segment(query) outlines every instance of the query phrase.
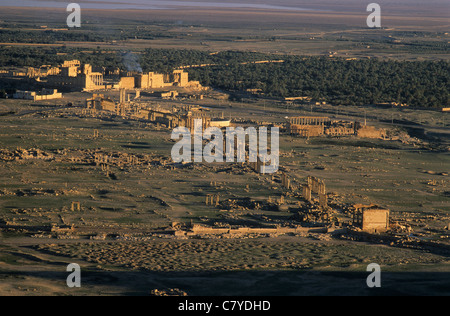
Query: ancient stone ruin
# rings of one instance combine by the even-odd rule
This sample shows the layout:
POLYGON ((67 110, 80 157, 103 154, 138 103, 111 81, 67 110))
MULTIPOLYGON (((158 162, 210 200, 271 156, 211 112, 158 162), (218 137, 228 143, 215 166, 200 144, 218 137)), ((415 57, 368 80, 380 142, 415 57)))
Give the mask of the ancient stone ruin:
POLYGON ((363 231, 370 232, 378 233, 387 231, 389 228, 389 218, 390 210, 380 208, 374 204, 368 205, 356 204, 354 205, 353 222, 354 226, 361 228, 363 231))

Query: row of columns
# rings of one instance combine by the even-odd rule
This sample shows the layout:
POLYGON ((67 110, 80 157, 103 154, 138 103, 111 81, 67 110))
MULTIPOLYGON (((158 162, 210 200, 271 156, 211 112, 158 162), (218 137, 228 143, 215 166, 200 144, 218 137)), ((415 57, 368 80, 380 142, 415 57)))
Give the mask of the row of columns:
POLYGON ((303 196, 306 201, 311 202, 312 200, 312 193, 314 193, 318 194, 319 200, 319 205, 325 209, 328 205, 328 196, 327 198, 325 183, 321 180, 318 179, 314 177, 309 176, 307 180, 307 184, 303 186, 302 191, 303 196))
POLYGON ((220 198, 220 197, 217 193, 216 195, 212 194, 208 194, 206 197, 206 205, 210 205, 219 206, 220 198))
POLYGON ((324 125, 326 121, 330 121, 328 117, 295 117, 289 119, 290 124, 297 125, 324 125))
POLYGON ((95 84, 93 85, 99 86, 103 85, 103 76, 101 75, 90 75, 90 77, 91 81, 95 84))

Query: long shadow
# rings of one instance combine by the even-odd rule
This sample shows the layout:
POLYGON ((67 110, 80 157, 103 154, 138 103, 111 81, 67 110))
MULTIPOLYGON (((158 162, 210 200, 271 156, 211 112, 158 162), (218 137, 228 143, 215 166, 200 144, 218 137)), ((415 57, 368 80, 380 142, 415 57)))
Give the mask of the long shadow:
MULTIPOLYGON (((81 266, 81 289, 86 288, 92 289, 95 294, 95 286, 102 286, 102 290, 109 288, 117 290, 124 295, 132 296, 149 295, 152 289, 167 290, 173 288, 177 288, 185 292, 190 296, 382 296, 401 296, 410 295, 423 296, 450 295, 450 272, 386 272, 381 274, 381 288, 369 288, 366 283, 370 272, 308 271, 254 271, 220 272, 207 271, 201 272, 165 272, 84 270, 81 266)), ((4 282, 4 277, 13 277, 17 278, 32 277, 44 280, 61 282, 62 287, 66 285, 66 279, 70 273, 65 271, 65 266, 58 271, 28 271, 0 272, 0 279, 4 282)), ((87 292, 67 288, 67 294, 74 295, 87 292)))

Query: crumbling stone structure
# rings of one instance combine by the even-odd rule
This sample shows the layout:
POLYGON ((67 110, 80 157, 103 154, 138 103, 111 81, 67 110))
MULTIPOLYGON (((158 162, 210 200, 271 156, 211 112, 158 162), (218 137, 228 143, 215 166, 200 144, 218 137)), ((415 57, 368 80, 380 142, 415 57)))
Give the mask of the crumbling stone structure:
POLYGON ((266 164, 263 162, 262 162, 258 157, 256 162, 248 162, 249 165, 251 169, 258 173, 262 173, 265 174, 266 169, 266 164))
POLYGON ((134 77, 135 81, 135 86, 136 88, 145 89, 165 88, 164 80, 164 76, 163 74, 159 74, 152 72, 137 75, 134 77))
POLYGON ((326 192, 326 188, 325 183, 321 180, 311 176, 308 176, 307 180, 307 184, 303 186, 303 193, 302 191, 303 196, 306 201, 311 202, 312 200, 312 193, 314 193, 318 195, 319 199, 319 206, 323 208, 327 208, 328 206, 328 200, 326 192))
POLYGON ((386 130, 376 128, 372 126, 361 125, 359 122, 336 121, 332 121, 327 117, 299 116, 301 117, 295 117, 289 118, 286 127, 286 132, 292 135, 309 138, 310 137, 327 136, 334 137, 351 136, 355 135, 364 138, 379 138, 384 139, 386 136, 386 130))
POLYGON ((135 78, 133 77, 121 77, 119 82, 118 87, 120 89, 130 89, 130 90, 135 88, 136 87, 135 82, 135 78))
POLYGON ((324 193, 319 193, 319 204, 322 208, 326 208, 328 205, 328 199, 326 194, 324 193))
POLYGON ((298 125, 301 126, 309 126, 307 125, 316 126, 323 126, 328 122, 331 120, 327 117, 316 117, 302 116, 300 117, 294 117, 289 119, 289 124, 293 125, 294 126, 298 125))
POLYGON ((326 192, 326 190, 325 183, 321 180, 311 176, 308 176, 307 181, 308 185, 310 186, 313 193, 321 194, 325 194, 326 192))
POLYGON ((86 108, 88 109, 103 110, 112 112, 116 112, 116 105, 114 101, 108 98, 107 98, 102 94, 93 94, 92 98, 86 100, 86 108))
POLYGON ((386 130, 384 129, 379 129, 373 126, 363 126, 357 129, 357 136, 363 138, 367 138, 384 139, 386 136, 386 130))
POLYGON ((390 211, 386 209, 383 209, 373 204, 369 205, 356 204, 354 206, 353 221, 353 225, 361 229, 366 232, 376 233, 388 231, 389 227, 389 219, 390 211))
POLYGON ((327 117, 315 117, 304 116, 300 117, 294 117, 289 119, 287 126, 288 133, 292 135, 296 135, 302 137, 313 137, 320 136, 324 134, 324 126, 330 122, 330 119, 327 117))
POLYGON ((188 231, 183 232, 182 236, 191 236, 214 235, 227 235, 235 237, 240 237, 251 234, 277 235, 292 234, 306 233, 310 232, 319 233, 326 233, 330 230, 326 227, 322 228, 305 228, 300 226, 294 227, 280 227, 280 226, 264 228, 239 227, 235 228, 218 228, 208 227, 196 224, 188 231))
POLYGON ((27 76, 30 78, 39 78, 46 77, 52 75, 58 75, 62 72, 61 71, 60 67, 53 67, 50 65, 43 65, 38 68, 30 67, 27 68, 27 76))
POLYGON ((353 127, 338 126, 336 127, 327 127, 325 130, 325 135, 330 136, 336 137, 339 136, 348 136, 355 135, 355 128, 353 127))
POLYGON ((92 66, 88 64, 81 65, 79 61, 75 60, 73 61, 67 61, 62 65, 61 69, 61 73, 57 75, 51 75, 47 77, 47 84, 52 87, 62 87, 69 88, 75 90, 89 91, 96 90, 105 89, 105 86, 103 82, 103 73, 93 72, 92 70, 92 66))
POLYGON ((81 203, 79 202, 72 202, 71 206, 71 210, 72 212, 75 211, 81 211, 81 203))
POLYGON ((287 175, 285 174, 287 173, 282 173, 282 186, 288 190, 292 189, 291 188, 291 181, 287 175))
POLYGON ((311 192, 311 187, 308 185, 303 185, 302 189, 303 187, 302 194, 303 196, 306 201, 311 202, 312 197, 311 192))
POLYGON ((190 82, 188 73, 181 70, 175 70, 171 73, 167 74, 159 74, 154 72, 144 73, 132 73, 126 74, 126 76, 121 78, 119 86, 123 88, 132 89, 158 89, 175 86, 178 87, 189 87, 198 83, 194 82, 190 82))
POLYGON ((51 100, 55 99, 59 99, 63 98, 63 97, 62 93, 59 93, 58 90, 54 89, 42 89, 40 93, 33 91, 17 91, 13 96, 14 99, 21 99, 37 101, 51 100))
POLYGON ((189 80, 188 73, 183 71, 184 70, 174 70, 171 76, 171 80, 169 81, 173 82, 174 87, 175 86, 184 87, 188 86, 189 82, 189 80))
POLYGON ((206 197, 206 205, 210 205, 219 206, 220 200, 220 196, 217 194, 208 194, 206 197))

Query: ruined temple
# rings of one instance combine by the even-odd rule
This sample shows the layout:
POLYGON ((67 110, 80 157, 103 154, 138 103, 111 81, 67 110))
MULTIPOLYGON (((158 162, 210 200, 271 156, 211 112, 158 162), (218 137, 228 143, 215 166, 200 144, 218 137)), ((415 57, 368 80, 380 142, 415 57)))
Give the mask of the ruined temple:
POLYGON ((47 83, 49 86, 56 87, 67 88, 73 90, 77 90, 88 91, 106 89, 103 80, 103 74, 98 72, 93 72, 91 65, 87 64, 82 64, 76 60, 71 61, 66 61, 61 67, 61 72, 56 75, 51 75, 47 77, 47 83))
POLYGON ((353 225, 367 232, 374 232, 378 233, 387 231, 389 228, 389 217, 390 211, 386 209, 381 208, 373 204, 369 205, 356 204, 354 206, 353 221, 353 225))

